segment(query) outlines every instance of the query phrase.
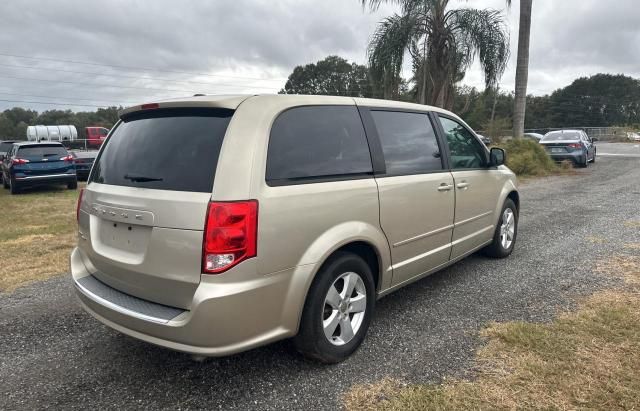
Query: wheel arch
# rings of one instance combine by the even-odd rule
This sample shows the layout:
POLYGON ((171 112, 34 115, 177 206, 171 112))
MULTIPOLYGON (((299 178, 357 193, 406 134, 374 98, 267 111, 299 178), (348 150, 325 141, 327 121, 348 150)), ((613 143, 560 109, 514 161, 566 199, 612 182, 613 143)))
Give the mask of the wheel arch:
POLYGON ((334 241, 330 247, 324 247, 320 252, 320 244, 328 244, 327 238, 334 237, 332 231, 342 232, 342 228, 335 227, 315 242, 305 254, 297 267, 300 277, 304 277, 305 281, 296 282, 297 288, 291 292, 290 296, 297 295, 296 302, 288 308, 295 310, 295 317, 289 320, 295 320, 295 331, 299 329, 301 319, 310 288, 322 269, 336 253, 345 251, 353 253, 363 258, 372 270, 377 294, 382 289, 388 287, 391 281, 391 273, 390 269, 391 263, 390 253, 386 238, 379 229, 377 230, 373 227, 364 230, 361 225, 359 230, 352 230, 356 227, 351 227, 352 231, 361 235, 343 238, 343 241, 334 241), (310 258, 310 254, 314 256, 315 263, 305 263, 306 259, 310 258))
POLYGON ((507 194, 507 198, 511 199, 514 203, 516 207, 516 211, 518 212, 519 215, 520 209, 520 197, 518 191, 514 190, 513 190, 507 194))

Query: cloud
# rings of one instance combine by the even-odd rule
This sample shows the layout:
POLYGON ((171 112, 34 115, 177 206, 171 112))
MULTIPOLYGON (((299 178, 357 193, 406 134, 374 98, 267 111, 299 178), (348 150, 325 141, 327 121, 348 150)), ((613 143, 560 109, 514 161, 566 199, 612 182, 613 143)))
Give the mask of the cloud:
MULTIPOLYGON (((199 92, 216 93, 244 93, 277 92, 294 66, 316 61, 330 54, 336 54, 364 64, 367 41, 379 20, 393 11, 393 6, 387 6, 375 13, 364 12, 358 0, 282 0, 278 1, 256 0, 217 1, 203 0, 176 1, 162 0, 55 0, 22 0, 0 2, 0 53, 98 63, 102 65, 86 65, 35 59, 12 58, 0 55, 0 100, 15 100, 85 104, 90 107, 74 106, 75 111, 91 109, 90 105, 127 104, 199 92)), ((579 76, 601 72, 624 73, 640 78, 640 43, 635 0, 616 0, 615 4, 592 0, 536 0, 534 5, 531 47, 529 91, 535 94, 547 93, 566 85, 579 76)), ((513 89, 517 40, 518 1, 513 1, 513 6, 506 14, 511 34, 512 58, 502 81, 502 89, 513 89)), ((505 0, 451 1, 453 7, 505 8, 505 0)), ((482 73, 476 64, 463 82, 483 88, 482 73)), ((65 107, 40 104, 24 104, 0 101, 0 109, 17 105, 41 109, 65 107)))

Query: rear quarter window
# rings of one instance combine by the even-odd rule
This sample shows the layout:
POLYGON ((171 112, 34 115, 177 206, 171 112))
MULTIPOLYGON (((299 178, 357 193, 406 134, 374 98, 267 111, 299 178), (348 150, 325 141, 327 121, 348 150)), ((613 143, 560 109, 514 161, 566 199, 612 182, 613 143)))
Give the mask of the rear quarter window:
POLYGON ((273 185, 292 184, 306 182, 346 179, 362 177, 373 174, 371 158, 365 132, 357 108, 353 106, 306 106, 289 109, 278 116, 274 122, 271 130, 268 148, 266 174, 267 183, 273 185))
POLYGON ((225 109, 216 109, 178 108, 136 112, 124 117, 107 140, 93 167, 90 182, 113 185, 176 191, 201 192, 211 192, 213 185, 217 163, 225 133, 234 111, 225 109))

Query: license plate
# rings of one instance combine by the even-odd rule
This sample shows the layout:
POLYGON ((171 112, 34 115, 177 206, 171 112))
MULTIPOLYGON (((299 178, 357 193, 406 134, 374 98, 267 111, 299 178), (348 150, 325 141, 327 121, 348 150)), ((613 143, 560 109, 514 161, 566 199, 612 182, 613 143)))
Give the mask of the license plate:
POLYGON ((123 250, 134 253, 144 252, 151 227, 141 226, 109 221, 110 220, 101 220, 99 230, 102 243, 113 248, 123 250))
POLYGON ((562 148, 552 148, 551 151, 553 153, 562 153, 566 151, 562 148))

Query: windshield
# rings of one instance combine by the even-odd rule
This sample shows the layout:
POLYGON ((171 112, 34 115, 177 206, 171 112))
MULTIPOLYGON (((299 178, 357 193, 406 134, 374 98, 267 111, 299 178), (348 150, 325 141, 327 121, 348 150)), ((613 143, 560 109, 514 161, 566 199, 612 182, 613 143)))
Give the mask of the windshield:
POLYGON ((104 148, 95 163, 90 181, 103 184, 179 191, 208 192, 212 190, 215 171, 223 139, 233 111, 224 109, 180 108, 137 112, 125 117, 106 141, 104 148))

